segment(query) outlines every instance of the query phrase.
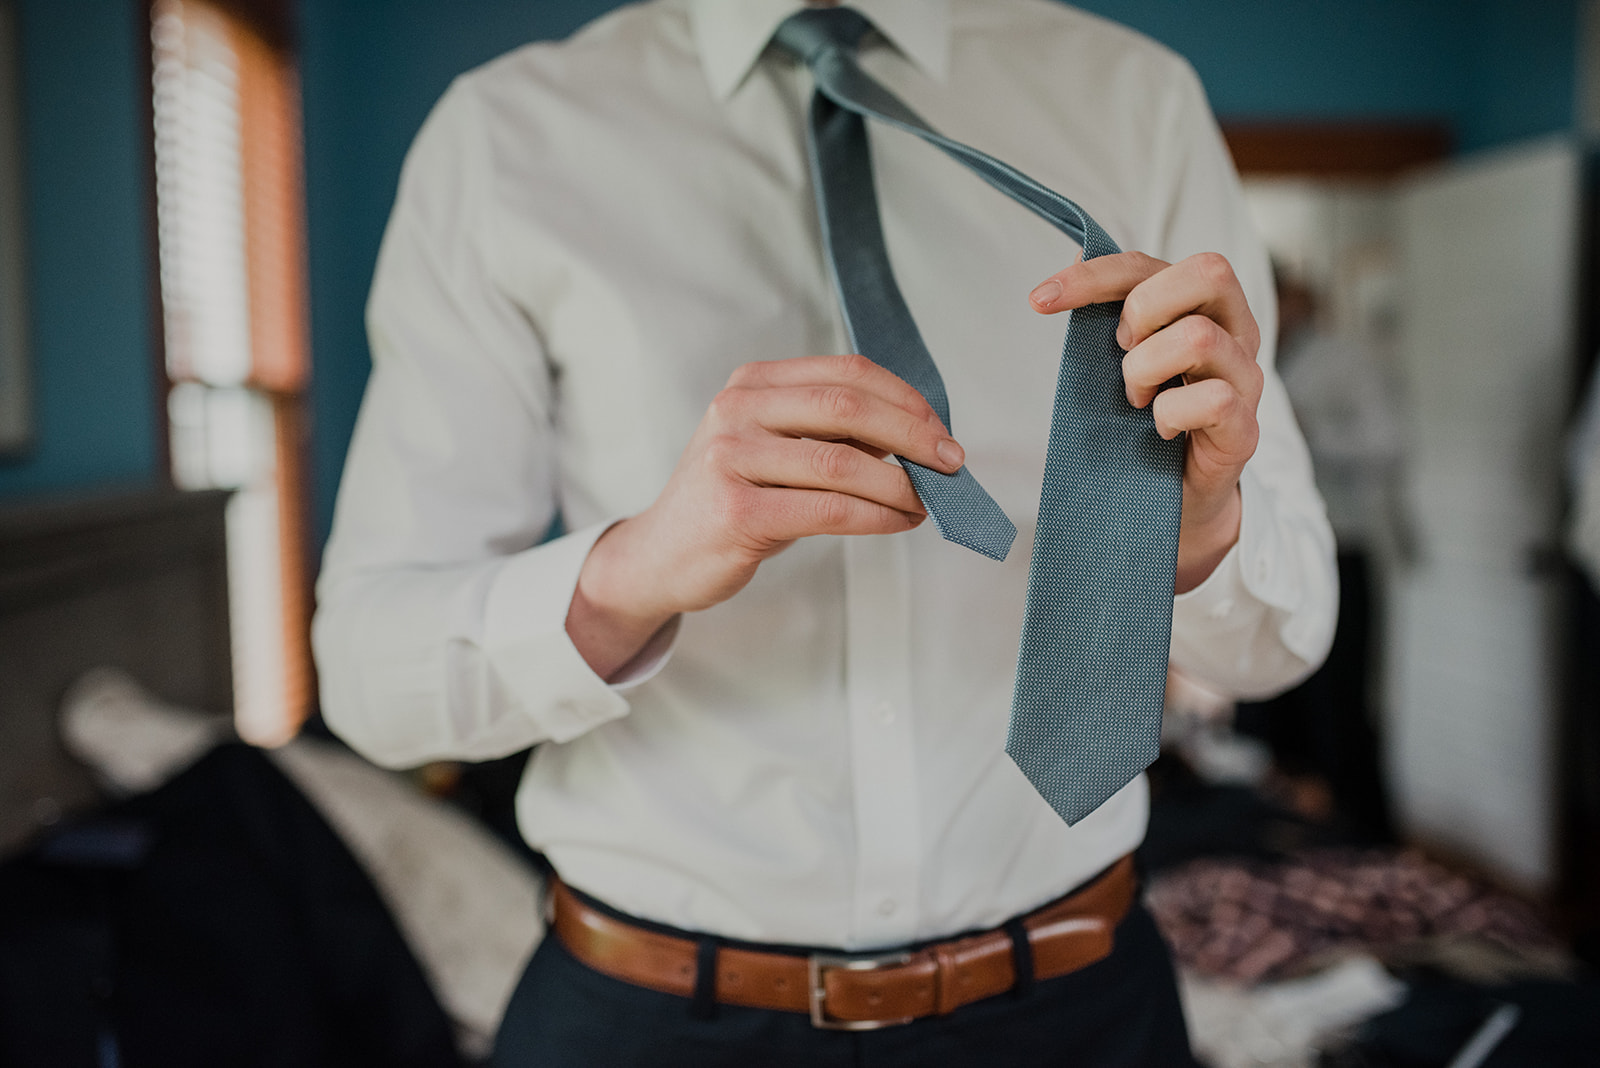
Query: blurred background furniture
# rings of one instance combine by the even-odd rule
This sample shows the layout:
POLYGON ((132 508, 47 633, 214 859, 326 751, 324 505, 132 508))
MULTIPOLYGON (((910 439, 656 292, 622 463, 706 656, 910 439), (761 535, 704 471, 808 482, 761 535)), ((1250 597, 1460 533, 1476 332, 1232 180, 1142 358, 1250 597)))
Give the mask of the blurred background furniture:
POLYGON ((86 770, 62 750, 56 725, 62 698, 71 683, 92 666, 120 667, 166 698, 225 717, 232 713, 232 689, 224 521, 227 492, 153 491, 0 507, 0 854, 39 830, 99 800, 86 770))

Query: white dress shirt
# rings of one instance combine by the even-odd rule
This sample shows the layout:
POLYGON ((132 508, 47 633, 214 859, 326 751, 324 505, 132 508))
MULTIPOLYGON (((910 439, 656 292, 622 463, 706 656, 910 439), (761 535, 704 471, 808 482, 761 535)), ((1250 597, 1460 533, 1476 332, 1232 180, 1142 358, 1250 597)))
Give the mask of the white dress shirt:
MULTIPOLYGON (((367 308, 374 366, 351 448, 320 585, 315 637, 326 719, 360 751, 383 764, 496 757, 540 741, 517 796, 521 829, 571 883, 634 915, 736 938, 852 948, 885 946, 997 923, 1066 891, 1139 843, 1148 794, 1141 777, 1074 828, 1061 823, 1003 752, 1064 317, 1037 315, 1026 302, 1030 288, 1078 255, 1072 242, 923 143, 876 127, 871 132, 888 245, 901 286, 950 392, 953 428, 975 474, 1020 529, 1003 565, 941 540, 930 524, 898 536, 806 538, 761 566, 750 586, 717 608, 690 615, 633 678, 612 686, 589 670, 563 628, 584 556, 607 525, 653 502, 712 398, 741 363, 848 350, 823 259, 802 137, 810 73, 766 44, 792 0, 662 0, 614 11, 565 42, 528 45, 456 80, 420 133, 406 164, 367 308), (570 534, 540 544, 558 513, 570 534)), ((1270 276, 1198 82, 1184 61, 1136 33, 1046 0, 859 0, 881 35, 863 43, 863 65, 941 130, 1003 159, 1083 204, 1121 245, 1171 259, 1213 249, 1232 259, 1268 338, 1275 332, 1270 276)), ((1299 680, 1326 652, 1335 608, 1331 540, 1280 382, 1268 371, 1259 450, 1244 474, 1241 541, 1203 586, 1176 599, 1172 658, 1187 672, 1233 694, 1261 694, 1299 680)))

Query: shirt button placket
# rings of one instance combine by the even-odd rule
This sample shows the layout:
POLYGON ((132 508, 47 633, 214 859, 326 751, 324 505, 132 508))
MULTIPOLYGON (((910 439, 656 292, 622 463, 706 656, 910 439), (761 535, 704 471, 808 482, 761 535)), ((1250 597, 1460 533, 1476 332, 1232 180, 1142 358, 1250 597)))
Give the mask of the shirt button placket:
POLYGON ((909 942, 915 937, 919 891, 920 839, 913 729, 909 623, 909 567, 903 538, 849 538, 845 543, 847 619, 846 667, 853 773, 856 852, 853 916, 847 946, 876 947, 909 942))

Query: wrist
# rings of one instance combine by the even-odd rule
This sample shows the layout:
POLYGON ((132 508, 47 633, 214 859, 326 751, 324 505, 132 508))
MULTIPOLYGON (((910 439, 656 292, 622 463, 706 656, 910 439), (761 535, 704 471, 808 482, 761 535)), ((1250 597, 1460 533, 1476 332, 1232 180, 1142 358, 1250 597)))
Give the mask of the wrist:
POLYGON ((566 619, 566 629, 576 648, 597 674, 608 679, 630 662, 659 630, 678 614, 677 610, 651 599, 647 581, 635 574, 638 555, 631 547, 630 526, 635 520, 623 520, 606 531, 594 544, 580 572, 566 619))
POLYGON ((1238 540, 1242 519, 1242 501, 1240 488, 1236 484, 1211 507, 1192 508, 1186 500, 1181 525, 1174 594, 1182 594, 1194 589, 1208 578, 1238 540))

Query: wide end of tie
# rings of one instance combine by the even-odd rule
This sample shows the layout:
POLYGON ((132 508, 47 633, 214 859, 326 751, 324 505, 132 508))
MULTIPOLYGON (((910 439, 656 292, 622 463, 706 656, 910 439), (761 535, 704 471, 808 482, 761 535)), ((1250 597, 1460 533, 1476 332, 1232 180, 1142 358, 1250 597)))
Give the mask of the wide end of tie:
POLYGON ((1016 527, 964 466, 955 475, 947 475, 899 458, 917 493, 942 537, 997 561, 1004 561, 1016 537, 1016 527))
POLYGON ((1075 825, 1095 811, 1126 786, 1154 761, 1159 752, 1158 739, 1150 746, 1131 744, 1139 752, 1068 752, 1064 745, 1066 735, 1053 731, 1043 732, 1019 731, 1017 720, 1013 717, 1012 730, 1005 747, 1006 752, 1041 796, 1068 825, 1075 825))

